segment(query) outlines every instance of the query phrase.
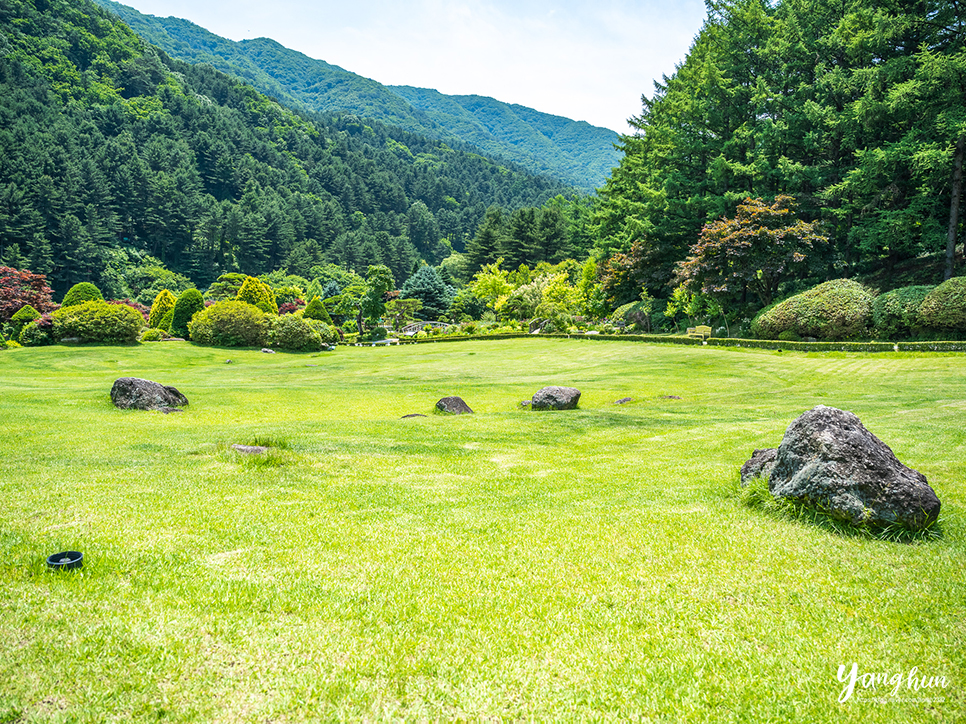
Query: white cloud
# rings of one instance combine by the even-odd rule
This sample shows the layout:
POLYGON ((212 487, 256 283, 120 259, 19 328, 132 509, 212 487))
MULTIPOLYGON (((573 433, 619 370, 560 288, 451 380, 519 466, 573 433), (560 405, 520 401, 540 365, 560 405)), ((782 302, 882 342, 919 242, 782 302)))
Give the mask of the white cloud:
POLYGON ((653 80, 672 72, 676 63, 683 59, 703 20, 706 9, 702 0, 680 2, 601 0, 593 3, 496 0, 492 2, 421 0, 413 2, 310 2, 306 0, 275 0, 271 3, 251 0, 127 0, 142 13, 186 18, 213 32, 235 40, 265 36, 301 52, 387 84, 434 88, 446 94, 484 95, 624 132, 626 119, 641 112, 640 96, 652 92, 653 80))

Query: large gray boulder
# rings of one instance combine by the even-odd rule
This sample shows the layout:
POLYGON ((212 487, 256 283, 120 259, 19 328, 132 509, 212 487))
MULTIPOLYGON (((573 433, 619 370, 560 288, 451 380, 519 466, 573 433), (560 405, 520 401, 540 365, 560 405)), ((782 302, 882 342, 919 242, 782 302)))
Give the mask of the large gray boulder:
POLYGON ((473 411, 462 398, 455 396, 441 398, 436 404, 437 411, 446 414, 473 414, 473 411))
POLYGON ((769 479, 769 488, 772 495, 820 509, 833 517, 857 525, 885 526, 898 525, 913 531, 920 530, 937 520, 940 510, 940 502, 924 475, 902 464, 889 447, 864 427, 857 416, 850 412, 820 405, 791 422, 778 449, 769 479))
POLYGON ((532 396, 532 400, 531 409, 538 410, 564 410, 576 408, 581 394, 578 389, 569 387, 549 386, 540 390, 532 396))
POLYGON ((180 408, 188 405, 188 399, 175 388, 139 378, 125 377, 116 380, 111 391, 111 399, 115 406, 122 409, 159 410, 165 411, 171 408, 180 408))

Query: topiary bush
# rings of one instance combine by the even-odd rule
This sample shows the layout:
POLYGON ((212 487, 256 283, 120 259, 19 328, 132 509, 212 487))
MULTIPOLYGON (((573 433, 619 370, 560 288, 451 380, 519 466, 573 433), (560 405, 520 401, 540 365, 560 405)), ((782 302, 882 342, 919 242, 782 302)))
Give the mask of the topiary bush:
POLYGON ((966 277, 952 277, 936 287, 924 298, 918 311, 917 322, 927 329, 943 332, 949 331, 958 334, 966 331, 966 277))
POLYGON ((226 300, 214 304, 196 313, 188 324, 189 331, 192 341, 203 345, 233 347, 257 347, 264 346, 267 340, 268 324, 266 314, 256 307, 245 302, 234 300, 226 300))
POLYGON ((61 307, 68 307, 78 305, 90 301, 103 301, 103 296, 99 289, 93 284, 89 282, 82 282, 75 285, 69 289, 62 302, 61 307))
POLYGON ((153 342, 162 341, 164 338, 164 334, 161 329, 155 328, 148 328, 141 334, 141 342, 153 342))
POLYGON ((253 305, 262 311, 269 314, 278 314, 278 307, 274 292, 268 285, 256 278, 248 276, 245 280, 238 292, 237 300, 243 302, 253 305))
POLYGON ((18 338, 23 328, 28 324, 36 319, 40 318, 41 314, 33 306, 29 305, 22 306, 11 318, 12 337, 18 338))
POLYGON ((120 343, 135 343, 143 326, 143 317, 138 311, 125 305, 115 305, 102 301, 90 301, 80 304, 62 308, 50 314, 53 321, 53 338, 57 340, 68 338, 80 338, 83 342, 120 343))
POLYGON ((323 341, 319 333, 310 322, 294 315, 268 316, 268 325, 267 342, 270 347, 291 351, 317 351, 323 348, 323 341))
POLYGON ((148 323, 151 328, 163 328, 163 321, 170 311, 175 307, 177 299, 169 290, 163 288, 156 296, 151 306, 148 323))
POLYGON ((338 328, 334 325, 326 323, 322 321, 303 317, 304 321, 311 325, 314 330, 319 334, 323 343, 329 345, 334 345, 338 343, 342 337, 339 332, 338 328))
POLYGON ((192 288, 184 291, 179 296, 174 307, 172 319, 169 332, 177 337, 188 338, 190 333, 188 327, 190 321, 194 314, 204 309, 205 305, 202 294, 199 290, 192 288))
POLYGON ((751 334, 760 339, 778 339, 783 332, 793 332, 801 337, 813 337, 826 340, 838 340, 853 339, 868 336, 872 317, 873 292, 857 282, 845 278, 826 282, 765 309, 756 316, 751 325, 751 334))
POLYGON ((914 337, 919 326, 918 317, 920 308, 925 298, 936 287, 930 286, 909 286, 892 290, 877 297, 873 303, 873 324, 877 338, 893 340, 914 337))
POLYGON ((319 296, 315 296, 304 309, 302 313, 303 318, 313 319, 322 321, 329 325, 333 325, 333 322, 325 306, 319 296))

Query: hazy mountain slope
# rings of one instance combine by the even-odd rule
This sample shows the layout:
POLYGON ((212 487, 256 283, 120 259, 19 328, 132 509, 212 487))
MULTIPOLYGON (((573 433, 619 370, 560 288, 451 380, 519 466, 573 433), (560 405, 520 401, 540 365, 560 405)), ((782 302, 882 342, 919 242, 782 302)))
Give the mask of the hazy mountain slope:
POLYGON ((390 87, 287 48, 265 37, 237 42, 222 38, 184 19, 152 17, 110 0, 95 0, 98 4, 120 16, 140 36, 176 58, 193 63, 207 63, 224 72, 236 75, 260 90, 296 108, 325 112, 345 112, 375 119, 447 142, 469 144, 492 156, 512 162, 532 172, 547 174, 588 191, 601 186, 612 168, 618 164, 621 154, 614 147, 619 135, 612 131, 480 96, 447 96, 432 90, 407 87, 390 87))

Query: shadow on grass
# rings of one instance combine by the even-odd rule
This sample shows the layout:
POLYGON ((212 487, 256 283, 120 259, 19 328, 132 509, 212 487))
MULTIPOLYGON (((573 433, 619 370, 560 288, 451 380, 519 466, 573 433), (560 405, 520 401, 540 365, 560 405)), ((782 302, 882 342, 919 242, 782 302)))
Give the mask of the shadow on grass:
POLYGON ((767 478, 757 477, 751 479, 746 487, 742 487, 737 482, 731 494, 747 507, 760 511, 776 519, 796 521, 802 524, 819 528, 843 537, 871 539, 895 543, 916 544, 938 541, 943 538, 942 517, 920 530, 913 531, 899 524, 892 524, 887 526, 855 525, 834 517, 826 511, 782 498, 775 498, 769 491, 767 478))

